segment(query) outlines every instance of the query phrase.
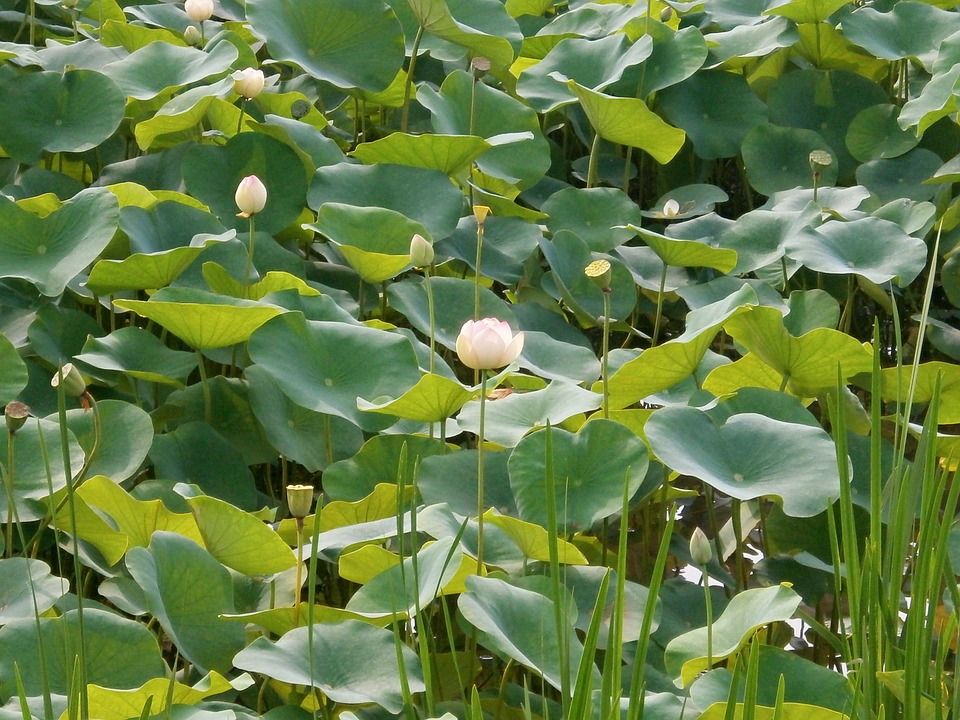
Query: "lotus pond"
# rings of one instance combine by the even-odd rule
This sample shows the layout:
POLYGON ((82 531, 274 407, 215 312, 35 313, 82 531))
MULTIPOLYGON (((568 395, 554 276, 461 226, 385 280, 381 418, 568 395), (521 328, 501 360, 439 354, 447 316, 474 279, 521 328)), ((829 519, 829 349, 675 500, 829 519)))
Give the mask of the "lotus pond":
POLYGON ((0 0, 0 398, 7 434, 0 446, 0 720, 387 720, 835 719, 960 718, 956 653, 960 624, 957 456, 960 452, 960 127, 960 12, 938 0, 609 0, 146 0, 0 0))

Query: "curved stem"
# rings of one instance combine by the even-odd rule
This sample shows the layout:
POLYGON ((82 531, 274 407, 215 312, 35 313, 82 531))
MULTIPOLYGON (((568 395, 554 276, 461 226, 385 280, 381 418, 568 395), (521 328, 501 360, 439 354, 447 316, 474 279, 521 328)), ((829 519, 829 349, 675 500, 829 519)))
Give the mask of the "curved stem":
POLYGON ((485 409, 487 390, 487 370, 481 370, 481 385, 480 408, 478 443, 478 483, 477 487, 478 497, 477 503, 478 511, 477 575, 482 574, 483 562, 483 518, 485 510, 484 465, 484 445, 485 409))
POLYGON ((240 109, 237 126, 236 134, 240 134, 242 130, 243 119, 244 113, 244 109, 246 102, 246 98, 241 96, 240 109))
POLYGON ((601 138, 599 133, 595 133, 594 139, 591 147, 588 164, 588 172, 586 182, 586 187, 591 188, 596 186, 598 178, 599 150, 601 138))

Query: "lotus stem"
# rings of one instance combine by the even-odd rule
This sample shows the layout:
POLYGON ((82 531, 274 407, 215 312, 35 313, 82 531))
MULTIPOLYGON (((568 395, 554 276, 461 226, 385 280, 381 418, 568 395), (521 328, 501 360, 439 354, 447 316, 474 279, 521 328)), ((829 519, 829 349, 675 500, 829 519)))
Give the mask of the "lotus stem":
POLYGON ((400 125, 400 132, 407 133, 409 118, 409 104, 419 48, 424 32, 424 27, 420 24, 414 39, 411 51, 411 56, 404 88, 404 94, 400 125))
POLYGON ((250 276, 254 266, 253 262, 255 246, 255 214, 249 214, 249 225, 248 255, 243 283, 246 296, 249 296, 250 276))
POLYGON ((665 262, 663 268, 661 275, 660 284, 658 293, 654 329, 651 341, 651 347, 655 347, 658 342, 661 327, 663 299, 668 268, 668 266, 665 262))
POLYGON ((604 419, 609 419, 609 389, 608 385, 609 377, 609 370, 608 366, 611 304, 610 291, 603 291, 603 303, 604 307, 603 328, 602 348, 601 367, 603 402, 602 408, 604 419))
POLYGON ((477 463, 478 473, 477 495, 478 521, 477 564, 477 574, 481 576, 483 565, 483 527, 485 507, 484 468, 484 442, 485 420, 485 409, 487 390, 487 370, 480 370, 481 384, 480 407, 478 445, 478 459, 477 463))

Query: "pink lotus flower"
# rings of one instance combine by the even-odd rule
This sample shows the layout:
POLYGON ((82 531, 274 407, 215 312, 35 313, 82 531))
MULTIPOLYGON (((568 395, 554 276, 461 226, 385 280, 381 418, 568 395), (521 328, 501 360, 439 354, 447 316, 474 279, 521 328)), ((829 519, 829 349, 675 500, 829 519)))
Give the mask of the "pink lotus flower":
POLYGON ((469 320, 463 325, 457 340, 456 347, 459 358, 468 367, 478 370, 487 370, 501 368, 515 361, 523 349, 524 335, 521 331, 514 336, 508 323, 492 318, 485 318, 477 321, 469 320))

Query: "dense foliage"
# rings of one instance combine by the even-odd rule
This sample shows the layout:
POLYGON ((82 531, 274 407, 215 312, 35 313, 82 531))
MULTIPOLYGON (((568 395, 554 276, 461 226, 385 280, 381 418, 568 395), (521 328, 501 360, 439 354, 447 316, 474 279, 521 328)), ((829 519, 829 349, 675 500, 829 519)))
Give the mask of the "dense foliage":
POLYGON ((960 684, 954 671, 960 616, 957 456, 960 451, 960 205, 953 192, 960 175, 960 13, 935 0, 693 0, 689 2, 509 0, 0 0, 0 392, 8 435, 0 445, 0 720, 407 718, 925 718, 960 717, 960 684))

